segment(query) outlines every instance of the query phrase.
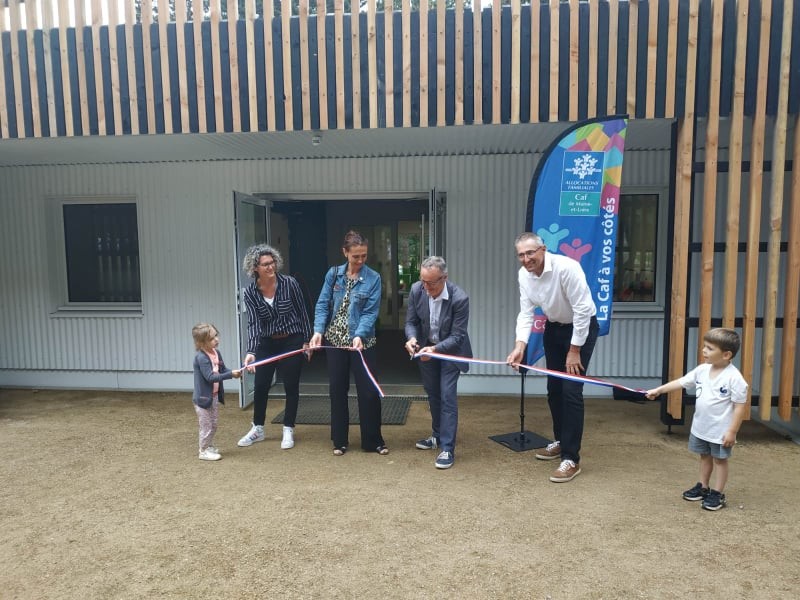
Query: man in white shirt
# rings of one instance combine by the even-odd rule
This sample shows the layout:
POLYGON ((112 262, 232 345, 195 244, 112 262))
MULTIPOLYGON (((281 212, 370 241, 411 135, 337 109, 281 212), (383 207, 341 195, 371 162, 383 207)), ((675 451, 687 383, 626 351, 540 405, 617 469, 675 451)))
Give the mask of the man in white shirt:
MULTIPOLYGON (((592 355, 599 329, 596 317, 596 308, 584 272, 578 262, 566 256, 549 253, 540 237, 529 232, 518 235, 515 243, 516 251, 521 264, 518 276, 520 295, 520 311, 517 318, 515 347, 507 357, 508 364, 522 364, 533 321, 535 307, 539 306, 547 317, 543 339, 547 368, 575 375, 584 374, 592 355)), ((548 375, 547 388, 555 441, 544 448, 536 451, 536 458, 543 460, 561 459, 560 465, 550 477, 552 482, 568 482, 580 473, 580 452, 584 419, 583 384, 548 375)))

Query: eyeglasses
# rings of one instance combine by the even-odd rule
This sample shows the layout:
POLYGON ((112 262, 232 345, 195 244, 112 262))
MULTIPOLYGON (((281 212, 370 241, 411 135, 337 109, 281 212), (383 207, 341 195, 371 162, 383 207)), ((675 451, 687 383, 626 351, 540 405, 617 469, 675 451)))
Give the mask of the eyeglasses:
POLYGON ((442 276, 437 279, 432 281, 426 281, 420 278, 420 281, 424 287, 433 287, 440 283, 444 278, 446 276, 442 276))
POLYGON ((538 251, 544 248, 544 246, 539 246, 538 248, 519 253, 517 255, 520 260, 528 259, 533 257, 538 251))
POLYGON ((258 266, 260 267, 267 268, 274 267, 275 265, 275 261, 271 261, 273 262, 261 263, 259 263, 258 266))

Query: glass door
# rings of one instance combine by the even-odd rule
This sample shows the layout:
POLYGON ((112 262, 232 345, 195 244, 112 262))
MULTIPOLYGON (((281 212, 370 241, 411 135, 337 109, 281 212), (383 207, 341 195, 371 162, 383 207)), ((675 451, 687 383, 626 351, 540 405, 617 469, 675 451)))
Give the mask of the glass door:
MULTIPOLYGON (((242 296, 243 287, 249 284, 249 279, 242 269, 242 262, 247 249, 253 245, 261 243, 269 243, 270 237, 270 211, 271 203, 264 199, 251 196, 238 192, 234 192, 234 233, 235 247, 234 252, 236 280, 237 334, 239 357, 236 361, 229 361, 230 365, 239 364, 246 352, 248 319, 242 296)), ((245 372, 240 380, 240 407, 244 408, 253 402, 253 396, 254 376, 245 372)))

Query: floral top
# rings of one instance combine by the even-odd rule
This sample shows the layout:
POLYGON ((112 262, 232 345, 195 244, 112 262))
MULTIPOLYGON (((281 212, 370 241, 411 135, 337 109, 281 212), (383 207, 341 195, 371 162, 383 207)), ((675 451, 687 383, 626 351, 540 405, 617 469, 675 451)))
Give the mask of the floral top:
MULTIPOLYGON (((350 302, 350 293, 357 280, 348 278, 346 280, 345 294, 339 309, 333 317, 325 333, 325 338, 330 345, 341 347, 349 347, 353 344, 349 336, 348 324, 348 320, 347 316, 350 302)), ((361 340, 365 349, 374 346, 378 340, 374 337, 361 340)))

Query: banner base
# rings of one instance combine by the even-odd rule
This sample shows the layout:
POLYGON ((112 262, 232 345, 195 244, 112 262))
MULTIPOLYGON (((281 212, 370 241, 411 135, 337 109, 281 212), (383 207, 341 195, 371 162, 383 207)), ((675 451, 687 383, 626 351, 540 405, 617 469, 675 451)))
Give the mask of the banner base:
POLYGON ((529 431, 520 431, 511 433, 492 436, 489 436, 490 439, 516 452, 520 452, 545 447, 553 441, 529 431))

